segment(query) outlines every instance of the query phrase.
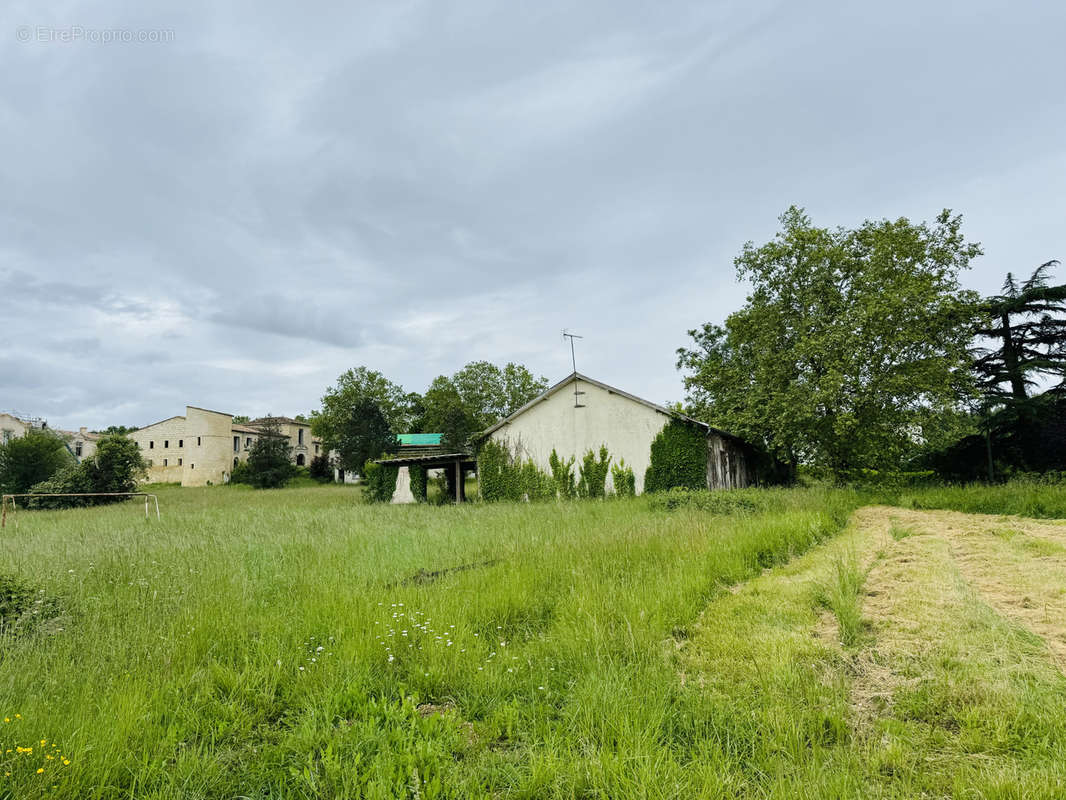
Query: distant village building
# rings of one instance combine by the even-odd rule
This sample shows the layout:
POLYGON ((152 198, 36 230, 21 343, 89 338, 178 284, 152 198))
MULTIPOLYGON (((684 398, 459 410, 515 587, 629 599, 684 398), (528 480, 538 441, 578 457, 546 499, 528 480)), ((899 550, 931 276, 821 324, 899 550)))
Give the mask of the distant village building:
MULTIPOLYGON (((669 409, 575 372, 500 422, 475 437, 475 443, 491 439, 503 444, 522 460, 531 460, 541 469, 550 474, 549 458, 553 448, 564 461, 573 457, 577 466, 587 451, 598 452, 601 445, 607 445, 613 465, 622 459, 633 469, 637 493, 643 493, 645 472, 650 464, 651 443, 671 419, 697 427, 705 434, 707 443, 707 488, 742 488, 756 483, 755 463, 757 455, 755 448, 737 437, 669 409)), ((613 477, 608 473, 607 489, 613 491, 613 477)))
POLYGON ((277 424, 281 434, 290 440, 293 463, 299 466, 309 465, 312 458, 321 453, 322 443, 311 436, 310 423, 287 417, 262 418, 243 423, 235 423, 231 414, 187 406, 185 415, 172 417, 131 432, 128 437, 136 441, 148 466, 148 482, 180 483, 183 487, 227 483, 234 467, 246 460, 264 425, 273 422, 277 424))
POLYGON ((68 449, 78 462, 95 454, 97 442, 103 435, 88 431, 86 427, 82 427, 76 432, 53 428, 49 428, 46 421, 40 418, 19 416, 6 412, 0 412, 0 443, 5 444, 12 439, 23 436, 27 431, 32 429, 47 430, 63 439, 68 449))

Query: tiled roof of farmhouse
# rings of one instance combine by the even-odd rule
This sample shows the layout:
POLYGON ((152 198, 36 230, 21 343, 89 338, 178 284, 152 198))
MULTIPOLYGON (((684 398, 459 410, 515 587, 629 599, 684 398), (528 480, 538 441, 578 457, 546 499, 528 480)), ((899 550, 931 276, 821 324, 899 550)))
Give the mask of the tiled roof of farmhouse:
POLYGON ((303 420, 303 421, 288 417, 280 416, 271 416, 269 417, 261 417, 243 424, 254 426, 266 424, 269 422, 275 422, 281 424, 306 425, 310 425, 309 421, 303 420))

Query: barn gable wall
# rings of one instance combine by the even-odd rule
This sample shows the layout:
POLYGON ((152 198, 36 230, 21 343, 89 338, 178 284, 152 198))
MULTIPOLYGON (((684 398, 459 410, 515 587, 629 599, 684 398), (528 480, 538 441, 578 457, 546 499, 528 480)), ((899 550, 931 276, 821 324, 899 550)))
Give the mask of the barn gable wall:
MULTIPOLYGON (((562 459, 575 458, 574 475, 578 476, 578 463, 588 450, 598 451, 602 443, 608 447, 613 465, 623 459, 634 470, 637 493, 643 492, 644 474, 649 465, 651 443, 671 417, 639 402, 584 381, 578 381, 578 388, 586 394, 578 396, 584 408, 575 408, 574 384, 570 383, 536 403, 492 433, 490 438, 518 450, 522 459, 530 459, 539 467, 550 474, 549 456, 554 448, 562 459)), ((613 488, 610 473, 607 479, 608 489, 613 488)))

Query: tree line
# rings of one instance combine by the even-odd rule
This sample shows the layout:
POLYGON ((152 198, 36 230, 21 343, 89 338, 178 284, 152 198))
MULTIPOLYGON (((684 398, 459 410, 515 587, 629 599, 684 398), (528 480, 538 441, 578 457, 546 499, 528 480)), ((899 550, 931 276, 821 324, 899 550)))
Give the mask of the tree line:
POLYGON ((335 451, 338 468, 362 473, 365 463, 398 449, 398 433, 441 433, 443 445, 451 452, 464 452, 472 435, 508 416, 547 389, 547 378, 534 376, 525 366, 511 362, 501 367, 486 361, 475 361, 466 365, 450 376, 438 375, 423 393, 410 392, 378 371, 362 366, 344 371, 323 395, 320 410, 311 413, 312 432, 321 439, 327 451, 335 451))
MULTIPOLYGON (((748 242, 734 262, 737 277, 751 286, 745 305, 718 324, 709 322, 688 333, 692 344, 677 351, 687 393, 686 413, 757 443, 795 472, 800 465, 815 466, 842 477, 860 470, 895 470, 928 466, 960 442, 983 432, 991 450, 991 429, 1023 417, 1042 424, 1066 411, 1066 285, 1054 285, 1050 276, 1058 261, 1046 261, 1021 283, 1009 273, 1001 293, 987 298, 963 287, 959 277, 982 252, 979 245, 964 239, 960 216, 944 211, 931 223, 898 220, 867 221, 855 229, 817 227, 802 209, 792 207, 780 218, 781 230, 763 246, 748 242)), ((1052 443, 1059 459, 1066 468, 1066 441, 1052 443)))

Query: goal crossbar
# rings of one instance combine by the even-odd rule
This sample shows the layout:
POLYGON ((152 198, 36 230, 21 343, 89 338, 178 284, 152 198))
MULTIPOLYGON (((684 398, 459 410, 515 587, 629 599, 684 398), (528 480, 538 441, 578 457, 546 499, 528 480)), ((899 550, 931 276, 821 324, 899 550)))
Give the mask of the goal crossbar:
POLYGON ((118 492, 103 492, 101 493, 33 493, 3 494, 0 498, 0 528, 6 527, 6 522, 9 499, 12 511, 12 517, 17 527, 16 511, 17 509, 16 498, 41 498, 64 497, 145 497, 145 511, 146 519, 150 518, 149 509, 150 500, 154 502, 155 509, 157 517, 157 521, 161 519, 157 495, 139 492, 124 493, 118 492))

